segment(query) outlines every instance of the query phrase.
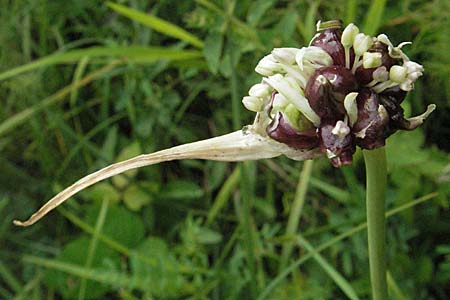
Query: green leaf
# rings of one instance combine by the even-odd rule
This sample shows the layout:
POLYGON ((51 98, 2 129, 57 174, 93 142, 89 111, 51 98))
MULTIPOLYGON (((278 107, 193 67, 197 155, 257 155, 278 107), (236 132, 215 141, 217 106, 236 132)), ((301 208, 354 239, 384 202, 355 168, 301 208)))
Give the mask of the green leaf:
POLYGON ((184 280, 180 273, 180 267, 176 259, 170 252, 164 240, 156 237, 149 237, 136 249, 130 260, 131 269, 133 276, 133 280, 147 287, 148 291, 157 297, 170 298, 178 294, 184 282, 184 280), (136 255, 151 258, 154 263, 150 267, 142 262, 136 255))
MULTIPOLYGON (((114 62, 89 74, 81 80, 73 84, 67 86, 63 88, 34 105, 23 110, 11 116, 7 119, 0 123, 0 136, 3 135, 11 130, 27 121, 30 117, 39 112, 43 110, 47 107, 57 103, 66 99, 65 96, 75 89, 78 89, 86 85, 92 81, 97 79, 113 69, 117 64, 117 62, 114 62)), ((3 74, 9 73, 7 72, 0 75, 0 81, 3 74)))
POLYGON ((247 23, 251 26, 256 26, 269 8, 270 8, 274 5, 275 1, 276 0, 259 0, 255 1, 252 1, 249 10, 247 17, 247 23))
POLYGON ((110 184, 105 182, 100 182, 89 189, 87 190, 87 194, 90 199, 99 203, 104 200, 108 200, 112 203, 118 203, 120 199, 120 195, 118 191, 110 184))
POLYGON ((204 193, 203 189, 195 183, 191 181, 183 180, 175 180, 170 182, 164 187, 163 187, 161 192, 159 193, 159 197, 163 199, 170 200, 188 200, 197 199, 202 197, 204 193))
MULTIPOLYGON (((57 270, 50 269, 46 271, 44 278, 44 282, 50 287, 57 290, 60 293, 67 299, 75 299, 78 295, 80 284, 80 279, 83 276, 70 275, 57 270)), ((80 267, 84 266, 90 241, 87 237, 80 237, 67 244, 56 258, 56 260, 60 262, 73 264, 80 267)), ((92 267, 112 271, 119 267, 119 256, 103 245, 99 243, 92 261, 92 267)), ((99 298, 111 289, 106 285, 93 282, 89 280, 86 284, 86 299, 92 299, 99 298)))
POLYGON ((295 30, 297 21, 298 19, 298 15, 296 11, 287 11, 283 16, 280 21, 277 25, 276 27, 279 33, 279 34, 283 40, 284 41, 288 40, 293 34, 295 30))
POLYGON ((117 12, 129 18, 153 29, 154 30, 169 36, 177 38, 195 46, 199 48, 203 48, 203 42, 197 38, 197 37, 183 29, 171 23, 152 15, 146 14, 119 4, 108 2, 108 6, 117 12))
MULTIPOLYGON (((103 227, 102 234, 118 242, 126 247, 131 248, 137 245, 144 237, 144 226, 143 222, 139 216, 122 207, 116 206, 110 206, 103 227)), ((93 205, 88 207, 88 213, 86 217, 87 223, 93 227, 95 225, 100 208, 99 205, 93 205)))
POLYGON ((200 51, 192 50, 179 50, 162 47, 121 46, 117 46, 109 47, 92 47, 84 49, 77 49, 61 53, 57 53, 46 56, 24 65, 11 69, 0 74, 0 81, 16 76, 22 73, 51 65, 75 63, 86 57, 92 58, 88 63, 104 63, 106 59, 115 58, 124 58, 128 61, 138 63, 152 63, 156 61, 163 60, 176 61, 189 60, 202 57, 202 53, 200 51))
POLYGON ((134 185, 130 185, 124 192, 123 197, 124 204, 128 207, 127 208, 133 211, 137 211, 141 210, 142 207, 150 203, 152 199, 151 195, 147 193, 138 186, 133 184, 134 185))
POLYGON ((210 70, 213 74, 217 74, 218 69, 220 64, 221 52, 222 54, 223 40, 224 38, 222 34, 218 32, 212 32, 206 37, 205 44, 203 50, 203 54, 210 70))

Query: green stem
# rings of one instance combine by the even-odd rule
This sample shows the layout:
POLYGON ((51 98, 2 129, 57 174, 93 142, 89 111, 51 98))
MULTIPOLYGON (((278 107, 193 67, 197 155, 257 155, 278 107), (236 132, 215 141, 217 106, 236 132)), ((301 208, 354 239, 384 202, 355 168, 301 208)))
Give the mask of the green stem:
POLYGON ((373 300, 387 300, 386 262, 385 243, 385 204, 386 180, 386 156, 384 147, 368 151, 363 151, 366 167, 366 183, 367 187, 366 192, 367 223, 370 273, 373 300))

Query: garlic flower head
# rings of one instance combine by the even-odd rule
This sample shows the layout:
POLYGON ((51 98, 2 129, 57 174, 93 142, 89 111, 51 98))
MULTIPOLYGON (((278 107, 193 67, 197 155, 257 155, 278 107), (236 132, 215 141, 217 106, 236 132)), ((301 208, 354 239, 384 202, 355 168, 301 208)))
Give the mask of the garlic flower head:
POLYGON ((356 25, 350 24, 343 30, 341 21, 330 21, 317 24, 317 32, 308 47, 296 48, 276 48, 259 62, 254 71, 264 76, 261 82, 252 87, 242 103, 249 109, 258 113, 253 126, 259 133, 298 150, 312 150, 317 149, 331 160, 332 165, 337 167, 350 164, 357 145, 365 150, 383 146, 387 137, 399 129, 411 130, 419 126, 430 113, 435 109, 435 105, 430 105, 425 113, 417 117, 408 119, 403 116, 403 110, 400 106, 407 93, 413 89, 415 81, 422 75, 424 70, 421 65, 410 60, 402 50, 403 46, 410 43, 402 43, 396 48, 384 33, 374 37, 362 33, 356 25))
POLYGON ((375 38, 360 32, 357 26, 350 24, 342 31, 342 24, 339 20, 317 23, 317 33, 306 48, 277 48, 260 60, 254 71, 263 76, 261 82, 252 86, 242 101, 245 107, 256 114, 254 123, 235 132, 220 136, 134 157, 128 160, 112 164, 82 178, 53 197, 26 221, 15 220, 14 224, 21 226, 32 225, 72 196, 93 184, 129 170, 168 161, 186 159, 199 159, 225 161, 235 161, 265 159, 284 155, 295 160, 303 160, 326 156, 335 167, 351 164, 356 145, 366 150, 383 146, 387 137, 399 129, 412 130, 419 126, 436 107, 432 103, 422 115, 408 119, 403 116, 403 110, 400 105, 407 93, 413 89, 414 83, 423 73, 424 69, 420 64, 410 61, 401 49, 407 42, 394 47, 386 35, 381 34, 375 38))

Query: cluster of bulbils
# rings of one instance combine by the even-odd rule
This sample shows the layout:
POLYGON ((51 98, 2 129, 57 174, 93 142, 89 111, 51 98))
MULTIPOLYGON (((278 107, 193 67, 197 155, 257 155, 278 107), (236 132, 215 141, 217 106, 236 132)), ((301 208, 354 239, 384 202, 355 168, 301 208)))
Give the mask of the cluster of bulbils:
POLYGON ((261 83, 256 84, 250 88, 249 95, 243 98, 243 103, 246 108, 257 113, 255 124, 263 126, 267 136, 296 150, 318 149, 327 156, 335 167, 351 164, 356 145, 364 149, 373 149, 385 145, 385 139, 399 129, 411 130, 422 124, 425 118, 434 110, 435 106, 431 104, 425 113, 417 117, 406 119, 400 105, 407 93, 413 89, 414 82, 422 75, 423 66, 410 60, 401 49, 407 42, 394 47, 385 34, 372 37, 359 32, 359 28, 350 23, 342 32, 342 23, 337 20, 317 24, 317 33, 308 47, 299 48, 276 48, 259 62, 255 71, 264 76, 261 83))

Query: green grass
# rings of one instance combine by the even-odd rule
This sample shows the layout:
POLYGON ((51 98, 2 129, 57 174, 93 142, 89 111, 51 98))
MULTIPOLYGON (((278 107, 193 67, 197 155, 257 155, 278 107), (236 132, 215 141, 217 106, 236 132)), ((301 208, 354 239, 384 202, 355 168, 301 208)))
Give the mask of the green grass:
POLYGON ((275 47, 302 47, 313 35, 316 21, 341 17, 346 22, 353 22, 368 34, 387 33, 394 43, 411 40, 415 43, 404 51, 413 59, 423 63, 426 71, 405 105, 409 114, 421 112, 428 103, 437 103, 438 109, 418 131, 398 133, 389 138, 386 148, 388 159, 387 221, 388 289, 393 299, 441 299, 448 294, 448 256, 441 249, 449 248, 441 237, 450 235, 448 201, 448 117, 450 89, 449 46, 450 11, 448 1, 317 1, 312 5, 306 1, 121 1, 116 3, 97 1, 0 1, 0 223, 0 299, 237 299, 369 299, 371 292, 365 231, 365 178, 362 154, 357 152, 353 166, 334 170, 325 159, 302 163, 283 158, 242 164, 196 161, 173 162, 141 169, 88 189, 38 223, 27 229, 13 227, 12 219, 26 217, 53 195, 82 176, 136 151, 145 153, 229 132, 252 122, 253 115, 242 108, 241 99, 260 78, 253 70, 258 60, 275 47))

